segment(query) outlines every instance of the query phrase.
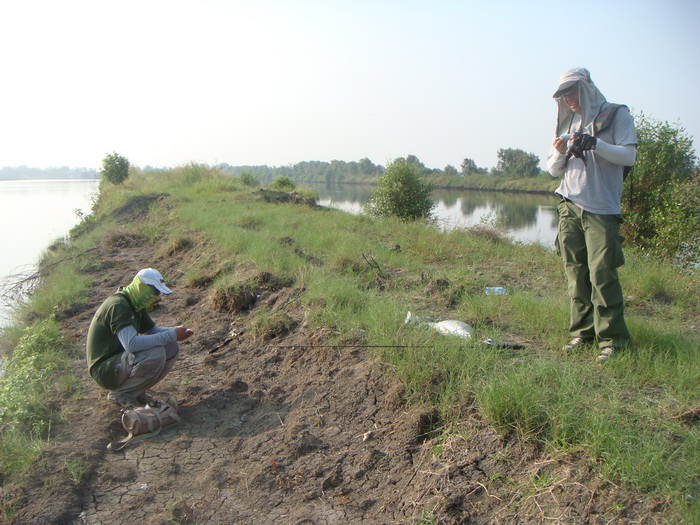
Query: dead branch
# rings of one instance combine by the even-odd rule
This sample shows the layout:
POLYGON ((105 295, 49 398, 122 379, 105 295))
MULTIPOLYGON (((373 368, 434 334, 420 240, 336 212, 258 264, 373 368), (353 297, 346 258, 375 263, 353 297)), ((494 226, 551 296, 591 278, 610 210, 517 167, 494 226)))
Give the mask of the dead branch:
POLYGON ((379 278, 382 279, 385 277, 385 274, 383 273, 379 264, 371 254, 367 255, 365 254, 361 254, 366 262, 371 268, 375 269, 379 278))
POLYGON ((99 245, 78 253, 38 267, 32 266, 30 270, 6 276, 0 281, 0 297, 4 306, 11 307, 19 303, 26 297, 30 295, 41 279, 51 273, 56 267, 64 262, 82 257, 87 253, 98 249, 99 245))

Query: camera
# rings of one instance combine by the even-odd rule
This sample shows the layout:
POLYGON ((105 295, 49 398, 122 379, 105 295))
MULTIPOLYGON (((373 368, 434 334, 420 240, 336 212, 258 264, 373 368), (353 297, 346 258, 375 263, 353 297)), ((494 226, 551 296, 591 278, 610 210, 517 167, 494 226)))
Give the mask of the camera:
POLYGON ((566 158, 567 162, 572 156, 583 160, 585 165, 584 151, 594 150, 597 143, 597 139, 590 135, 583 133, 577 132, 573 134, 573 141, 567 152, 566 158))

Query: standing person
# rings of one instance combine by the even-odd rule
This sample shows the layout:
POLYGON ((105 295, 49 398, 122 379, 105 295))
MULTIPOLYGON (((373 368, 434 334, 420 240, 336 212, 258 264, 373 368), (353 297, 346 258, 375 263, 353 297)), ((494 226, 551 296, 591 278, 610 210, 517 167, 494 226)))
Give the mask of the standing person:
POLYGON ((172 367, 179 352, 178 342, 191 337, 194 332, 184 327, 162 328, 157 326, 148 313, 149 308, 159 302, 162 294, 173 293, 164 283, 162 275, 151 267, 139 271, 130 285, 123 287, 104 301, 95 314, 89 328, 87 340, 87 361, 90 374, 97 384, 110 391, 107 398, 125 408, 145 405, 152 400, 144 392, 164 378, 172 367))
POLYGON ((635 162, 637 141, 633 118, 626 106, 609 103, 593 82, 586 68, 574 68, 561 75, 558 88, 554 95, 558 108, 556 134, 548 161, 548 169, 553 177, 564 176, 556 192, 561 198, 558 207, 559 224, 556 245, 564 264, 570 300, 570 318, 569 333, 572 340, 563 348, 566 352, 597 340, 599 354, 596 361, 605 362, 619 349, 629 346, 631 339, 624 317, 624 301, 617 270, 624 262, 620 235, 623 168, 635 162))

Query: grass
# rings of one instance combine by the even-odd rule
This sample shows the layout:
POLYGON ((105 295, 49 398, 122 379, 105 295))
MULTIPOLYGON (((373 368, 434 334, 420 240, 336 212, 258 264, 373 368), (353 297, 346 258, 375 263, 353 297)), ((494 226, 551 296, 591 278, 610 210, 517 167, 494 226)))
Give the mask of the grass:
POLYGON ((50 317, 26 327, 6 364, 4 373, 0 378, 0 448, 0 480, 20 475, 35 461, 41 451, 43 442, 49 437, 51 427, 60 417, 60 413, 52 401, 70 396, 77 387, 77 382, 68 370, 73 357, 70 348, 61 335, 59 325, 50 317))
MULTIPOLYGON (((43 281, 24 318, 44 318, 77 300, 86 285, 84 268, 94 263, 86 251, 119 228, 110 213, 136 195, 163 193, 170 195, 152 205, 148 225, 136 223, 126 226, 129 234, 142 236, 161 255, 196 245, 201 256, 182 269, 187 283, 213 283, 214 292, 225 298, 227 291, 251 286, 251 275, 267 271, 278 282, 304 289, 296 300, 306 309, 308 326, 325 328, 333 340, 356 340, 360 333, 368 345, 395 345, 377 350, 376 359, 388 365, 404 383, 411 401, 438 407, 442 426, 438 444, 459 433, 462 412, 474 406, 501 434, 551 447, 552 451, 576 451, 589 458, 598 471, 615 482, 643 492, 650 499, 669 502, 675 519, 691 522, 700 520, 700 429, 697 422, 685 421, 677 415, 697 407, 700 396, 699 307, 700 286, 698 276, 672 268, 670 264, 627 250, 627 263, 620 272, 628 304, 627 315, 635 346, 602 367, 594 363, 594 350, 563 355, 557 350, 567 340, 568 304, 562 266, 554 253, 543 247, 514 244, 489 228, 442 233, 428 224, 381 220, 292 204, 262 204, 252 189, 207 167, 190 165, 165 173, 134 173, 121 187, 104 187, 94 217, 77 227, 70 242, 47 257, 47 263, 63 259, 43 281), (443 336, 419 326, 402 324, 408 310, 418 315, 465 321, 475 328, 477 336, 470 342, 443 336), (525 350, 511 350, 480 344, 484 338, 505 339, 511 337, 531 342, 525 350), (503 286, 510 290, 506 296, 485 296, 484 287, 503 286), (87 253, 79 259, 69 259, 75 253, 87 253)), ((283 315, 257 312, 249 320, 251 331, 261 337, 267 332, 289 330, 292 321, 283 315)), ((3 429, 3 446, 14 435, 3 429)), ((13 470, 2 463, 3 478, 13 470)), ((532 479, 535 488, 547 480, 532 479)))
POLYGON ((89 475, 88 467, 85 460, 82 458, 65 458, 64 463, 71 479, 75 485, 81 485, 89 475))

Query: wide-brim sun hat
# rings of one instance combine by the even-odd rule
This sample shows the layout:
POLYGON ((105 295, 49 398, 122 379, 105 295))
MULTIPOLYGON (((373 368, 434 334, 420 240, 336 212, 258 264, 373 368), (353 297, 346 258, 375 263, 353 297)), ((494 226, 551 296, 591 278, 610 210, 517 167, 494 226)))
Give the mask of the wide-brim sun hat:
POLYGON ((171 294, 172 290, 167 287, 164 283, 164 280, 161 274, 156 270, 152 268, 147 268, 139 271, 137 275, 145 284, 154 286, 160 293, 165 294, 171 294))

